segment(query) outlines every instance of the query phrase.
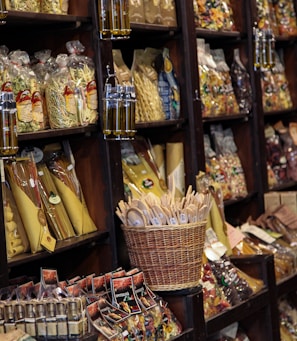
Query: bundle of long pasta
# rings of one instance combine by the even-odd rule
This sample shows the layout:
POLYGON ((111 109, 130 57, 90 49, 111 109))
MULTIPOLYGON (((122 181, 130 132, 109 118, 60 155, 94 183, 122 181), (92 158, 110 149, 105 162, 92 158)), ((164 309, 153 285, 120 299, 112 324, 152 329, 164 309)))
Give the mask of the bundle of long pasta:
POLYGON ((35 253, 42 250, 42 247, 50 251, 54 251, 55 245, 55 240, 51 235, 49 231, 45 215, 43 209, 37 182, 37 169, 33 160, 29 158, 21 158, 23 159, 8 160, 5 165, 8 180, 10 184, 16 203, 19 212, 23 222, 30 244, 31 252, 35 253))
POLYGON ((60 153, 53 153, 47 165, 51 173, 52 177, 64 204, 70 220, 77 235, 83 235, 97 230, 96 226, 89 214, 84 198, 82 190, 73 165, 62 152, 60 153))
POLYGON ((10 190, 4 182, 2 187, 3 199, 4 215, 5 229, 6 245, 7 257, 10 258, 28 251, 30 250, 29 242, 21 219, 18 211, 12 194, 10 190))
POLYGON ((58 196, 58 191, 52 178, 49 170, 46 165, 47 164, 42 163, 37 165, 38 173, 38 185, 48 222, 51 228, 53 233, 58 240, 63 240, 75 236, 75 233, 62 201, 59 195, 58 196))

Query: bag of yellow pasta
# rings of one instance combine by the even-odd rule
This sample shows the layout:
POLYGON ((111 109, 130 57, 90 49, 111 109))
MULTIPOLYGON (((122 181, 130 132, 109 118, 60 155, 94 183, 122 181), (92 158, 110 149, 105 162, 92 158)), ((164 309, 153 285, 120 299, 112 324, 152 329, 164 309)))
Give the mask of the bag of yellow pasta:
POLYGON ((97 228, 89 214, 85 201, 80 183, 76 175, 74 165, 67 157, 63 150, 50 150, 51 146, 50 145, 46 151, 49 155, 47 165, 51 173, 54 183, 63 202, 74 229, 77 235, 81 235, 96 231, 97 228))
POLYGON ((31 252, 34 253, 40 251, 44 248, 52 253, 55 248, 56 241, 49 232, 45 214, 43 209, 37 182, 37 169, 33 160, 29 158, 21 158, 23 159, 12 160, 8 160, 5 165, 6 174, 14 196, 18 210, 22 219, 30 244, 31 252))

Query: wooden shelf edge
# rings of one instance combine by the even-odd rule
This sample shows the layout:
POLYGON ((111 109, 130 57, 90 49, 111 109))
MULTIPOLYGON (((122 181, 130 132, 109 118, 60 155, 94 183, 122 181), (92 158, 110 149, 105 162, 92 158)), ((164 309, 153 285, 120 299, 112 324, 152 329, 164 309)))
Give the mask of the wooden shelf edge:
POLYGON ((238 38, 238 40, 241 36, 241 33, 238 31, 225 31, 213 30, 201 28, 196 28, 196 36, 198 37, 207 38, 211 38, 215 39, 224 37, 225 38, 238 38))
POLYGON ((183 119, 173 119, 171 120, 154 121, 148 122, 140 122, 136 123, 136 129, 157 128, 160 127, 173 126, 177 126, 181 125, 184 121, 183 119))
POLYGON ((250 112, 249 114, 241 114, 225 115, 213 116, 207 117, 203 117, 202 119, 203 123, 208 123, 220 121, 238 120, 248 120, 250 116, 250 112))
MULTIPOLYGON (((27 12, 23 11, 9 10, 8 13, 7 18, 5 19, 7 24, 14 23, 12 24, 19 23, 28 22, 28 20, 34 20, 34 22, 39 24, 43 23, 44 24, 62 22, 87 22, 91 21, 91 18, 86 16, 76 16, 69 14, 65 15, 61 14, 52 14, 37 12, 27 12)), ((33 23, 31 22, 31 24, 35 24, 33 23)))
POLYGON ((63 136, 79 134, 85 134, 97 131, 98 128, 96 124, 92 124, 92 125, 77 127, 72 128, 56 129, 51 129, 25 133, 19 133, 18 136, 18 140, 21 141, 29 141, 56 137, 63 136))
POLYGON ((8 260, 8 267, 10 268, 24 264, 24 263, 33 262, 39 259, 44 259, 49 257, 66 251, 70 249, 78 248, 85 245, 94 243, 103 242, 109 237, 109 233, 106 231, 97 231, 91 233, 80 236, 74 237, 66 240, 58 241, 54 252, 50 253, 46 251, 42 251, 34 254, 28 253, 19 255, 13 258, 8 260))
POLYGON ((255 312, 268 305, 270 297, 269 298, 269 293, 268 289, 263 289, 258 293, 252 296, 247 300, 239 304, 228 309, 217 315, 206 320, 206 325, 207 335, 209 336, 217 332, 223 328, 231 324, 236 321, 243 320, 255 312))
POLYGON ((278 281, 276 285, 277 287, 277 293, 278 297, 283 295, 284 294, 294 291, 296 291, 297 283, 297 272, 285 278, 278 281))

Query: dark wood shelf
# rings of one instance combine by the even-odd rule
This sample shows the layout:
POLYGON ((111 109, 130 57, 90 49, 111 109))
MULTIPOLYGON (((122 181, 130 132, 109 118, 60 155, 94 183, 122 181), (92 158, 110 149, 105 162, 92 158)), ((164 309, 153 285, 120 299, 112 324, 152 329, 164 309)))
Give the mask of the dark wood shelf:
POLYGON ((292 188, 295 188, 297 186, 297 182, 295 181, 287 181, 282 184, 279 184, 273 187, 269 188, 269 191, 279 191, 288 190, 292 188))
POLYGON ((63 136, 67 136, 79 134, 89 134, 93 132, 97 131, 98 127, 94 124, 92 125, 84 126, 71 128, 59 129, 52 129, 33 132, 23 133, 19 133, 18 136, 18 140, 21 141, 28 141, 45 139, 59 137, 63 136))
POLYGON ((284 294, 294 291, 296 291, 297 285, 297 273, 295 273, 285 278, 278 281, 277 284, 277 293, 278 297, 283 295, 284 294))
POLYGON ((200 38, 215 39, 221 38, 240 39, 241 37, 241 33, 238 31, 219 31, 206 29, 200 28, 196 28, 196 36, 200 38))
POLYGON ((209 336, 219 331, 234 322, 243 320, 247 318, 257 312, 263 308, 267 307, 267 303, 269 302, 269 293, 267 289, 265 289, 260 292, 252 296, 246 301, 242 302, 242 303, 231 308, 213 317, 206 320, 206 325, 207 335, 209 336))
POLYGON ((68 240, 58 241, 55 250, 52 254, 46 251, 42 251, 34 254, 28 253, 22 254, 12 258, 8 260, 8 267, 13 268, 11 267, 19 266, 23 264, 27 264, 29 262, 33 262, 37 260, 44 259, 57 254, 62 253, 71 249, 76 249, 83 246, 94 243, 101 243, 107 240, 110 234, 106 231, 102 232, 98 231, 94 232, 80 236, 67 239, 68 240))
POLYGON ((62 23, 62 22, 67 23, 84 23, 91 22, 91 18, 84 16, 76 16, 68 14, 66 15, 53 14, 41 13, 29 12, 21 11, 9 10, 6 20, 6 24, 1 27, 9 26, 14 25, 12 26, 21 25, 36 25, 40 26, 44 25, 62 23))
POLYGON ((251 192, 253 193, 249 193, 247 196, 243 197, 239 197, 234 199, 225 200, 224 202, 224 206, 231 206, 240 203, 248 202, 249 201, 255 197, 256 197, 257 193, 258 192, 251 192))
POLYGON ((180 30, 180 28, 179 27, 171 26, 167 26, 155 24, 141 23, 135 23, 131 22, 131 24, 130 24, 132 32, 135 31, 149 31, 150 33, 155 32, 176 32, 180 30))
POLYGON ((160 128, 174 126, 180 127, 183 124, 184 120, 182 119, 177 119, 175 120, 170 120, 158 121, 144 122, 140 122, 136 124, 136 129, 157 128, 160 127, 160 128))
POLYGON ((224 121, 238 120, 242 120, 247 121, 249 118, 249 114, 236 114, 232 115, 223 115, 207 117, 203 117, 203 123, 208 123, 224 121))
POLYGON ((264 116, 265 118, 270 117, 282 115, 286 114, 287 115, 294 114, 295 116, 297 109, 297 108, 290 108, 292 109, 287 109, 276 111, 264 112, 264 116))

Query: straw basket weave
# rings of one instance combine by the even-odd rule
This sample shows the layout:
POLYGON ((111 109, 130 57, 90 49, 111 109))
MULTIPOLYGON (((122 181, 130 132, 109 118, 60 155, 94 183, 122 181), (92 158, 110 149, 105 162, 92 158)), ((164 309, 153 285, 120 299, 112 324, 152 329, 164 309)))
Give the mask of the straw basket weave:
POLYGON ((196 287, 199 283, 201 274, 202 258, 205 237, 206 221, 179 225, 171 225, 138 227, 122 226, 130 260, 131 265, 139 268, 144 272, 147 283, 152 290, 159 291, 168 291, 196 287))

